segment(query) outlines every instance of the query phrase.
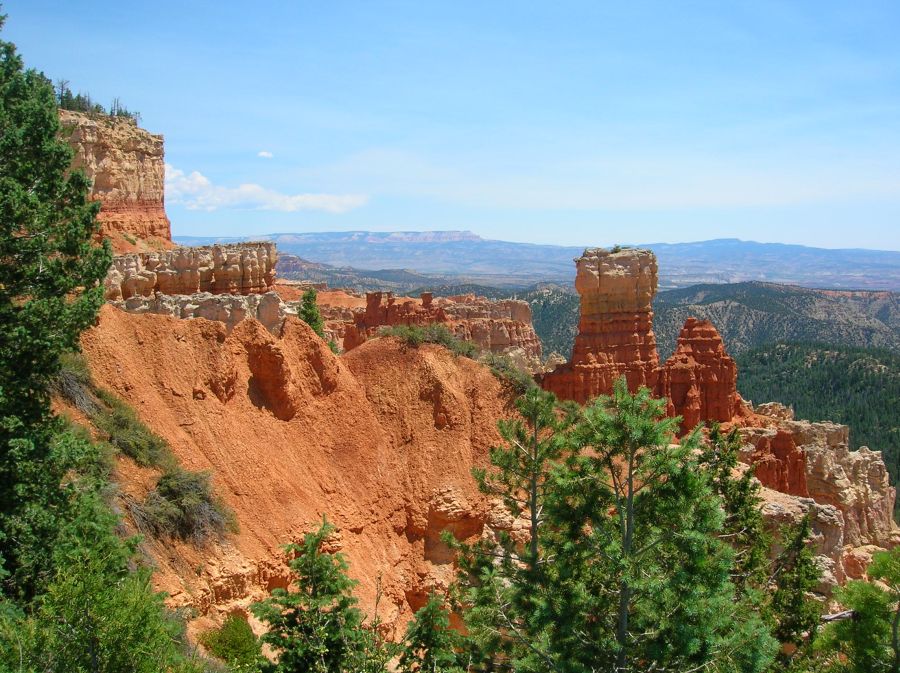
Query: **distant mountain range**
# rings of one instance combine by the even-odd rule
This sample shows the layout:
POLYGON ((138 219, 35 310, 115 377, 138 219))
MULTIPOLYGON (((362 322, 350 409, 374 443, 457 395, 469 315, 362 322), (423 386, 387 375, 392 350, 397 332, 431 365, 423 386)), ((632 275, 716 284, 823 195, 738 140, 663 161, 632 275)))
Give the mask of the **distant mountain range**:
MULTIPOLYGON (((574 276, 573 259, 583 252, 583 247, 543 245, 488 240, 466 231, 420 232, 357 232, 283 233, 256 237, 277 242, 280 252, 327 265, 365 270, 402 270, 431 277, 456 277, 450 282, 479 284, 498 287, 526 287, 538 282, 570 283, 574 276)), ((661 289, 683 287, 702 283, 726 283, 761 281, 821 288, 900 290, 900 252, 857 249, 837 250, 771 243, 759 243, 734 239, 716 240, 676 244, 654 243, 638 245, 653 250, 658 257, 661 289)), ((248 239, 181 236, 174 239, 187 246, 248 239)))

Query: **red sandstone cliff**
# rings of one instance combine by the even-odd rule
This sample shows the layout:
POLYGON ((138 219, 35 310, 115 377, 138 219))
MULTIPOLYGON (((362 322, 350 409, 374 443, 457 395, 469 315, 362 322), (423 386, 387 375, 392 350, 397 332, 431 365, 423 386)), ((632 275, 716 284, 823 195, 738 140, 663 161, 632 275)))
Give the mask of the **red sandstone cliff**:
POLYGON ((101 225, 100 236, 110 238, 115 251, 122 252, 133 250, 172 247, 170 223, 164 208, 164 160, 163 137, 148 132, 138 127, 133 120, 123 117, 94 116, 60 109, 59 115, 65 138, 75 151, 73 167, 83 170, 92 183, 91 197, 102 202, 98 219, 101 225))
MULTIPOLYGON (((192 606, 201 617, 192 628, 204 628, 288 581, 279 546, 298 539, 325 514, 340 528, 339 544, 348 555, 365 609, 372 611, 378 577, 382 578, 381 618, 389 622, 401 622, 423 603, 430 586, 445 586, 452 576, 451 554, 439 537, 445 527, 461 539, 482 534, 494 521, 471 476, 471 468, 485 464, 489 447, 499 442, 495 423, 508 412, 504 388, 486 367, 433 345, 410 350, 392 339, 376 339, 339 358, 302 322, 289 316, 277 337, 253 320, 243 320, 229 333, 224 324, 203 320, 181 320, 159 315, 133 315, 105 305, 97 326, 85 333, 82 346, 97 382, 128 401, 148 425, 168 440, 181 463, 190 469, 211 469, 216 490, 236 512, 241 531, 229 540, 201 551, 187 544, 146 542, 159 569, 154 581, 171 595, 171 604, 192 606)), ((117 469, 125 492, 136 497, 149 490, 153 480, 124 458, 117 469)))

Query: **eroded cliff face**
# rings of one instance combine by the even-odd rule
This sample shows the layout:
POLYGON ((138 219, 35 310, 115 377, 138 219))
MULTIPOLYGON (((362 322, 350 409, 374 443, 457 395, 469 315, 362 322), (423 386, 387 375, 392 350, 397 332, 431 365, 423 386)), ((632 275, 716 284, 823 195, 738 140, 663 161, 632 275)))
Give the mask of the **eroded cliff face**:
POLYGON ((61 109, 59 113, 65 138, 75 151, 73 167, 83 170, 92 183, 91 199, 100 200, 101 208, 98 218, 101 225, 100 237, 109 237, 116 252, 145 249, 158 249, 172 246, 170 224, 164 208, 164 160, 163 137, 141 129, 130 119, 121 117, 91 116, 61 109))
POLYGON ((651 301, 657 290, 658 277, 656 257, 648 250, 632 249, 610 250, 596 248, 586 250, 581 258, 576 260, 577 270, 575 286, 580 296, 580 321, 571 360, 567 364, 558 367, 543 378, 543 387, 563 399, 584 403, 602 394, 609 394, 616 380, 625 375, 630 389, 635 390, 640 386, 656 389, 659 360, 652 325, 651 301))
POLYGON ((824 560, 822 564, 834 582, 843 582, 847 577, 856 578, 863 576, 867 559, 874 550, 890 548, 900 543, 900 531, 892 519, 896 492, 890 485, 887 470, 880 452, 863 447, 856 451, 849 450, 849 427, 835 423, 795 420, 790 409, 774 402, 755 408, 753 414, 742 421, 741 434, 745 442, 741 460, 755 468, 754 474, 769 491, 777 491, 787 496, 793 496, 799 502, 815 503, 817 514, 811 518, 816 535, 835 543, 820 547, 824 560), (839 521, 840 535, 827 533, 831 526, 827 521, 839 521))
POLYGON ((242 321, 249 318, 258 321, 269 331, 274 334, 280 333, 284 318, 289 314, 278 295, 272 291, 262 294, 238 295, 234 294, 216 295, 207 292, 191 294, 167 295, 159 293, 149 296, 136 295, 124 300, 109 302, 114 306, 130 313, 164 315, 182 319, 202 318, 223 323, 228 333, 242 321))
MULTIPOLYGON (((494 353, 517 353, 533 368, 540 367, 541 345, 533 326, 530 306, 525 301, 511 300, 491 300, 471 294, 436 298, 430 293, 423 293, 419 299, 395 297, 392 293, 373 292, 366 295, 364 307, 357 305, 351 308, 344 301, 337 306, 338 312, 328 311, 330 315, 344 315, 347 310, 352 311, 352 320, 342 327, 343 349, 349 352, 377 334, 381 328, 399 325, 422 326, 434 324, 443 324, 459 338, 473 343, 481 350, 494 353)), ((327 295, 319 301, 327 310, 332 308, 327 295)))
MULTIPOLYGON (((341 529, 334 544, 348 555, 351 575, 362 582, 358 590, 364 608, 372 613, 379 576, 383 593, 379 610, 382 619, 401 628, 413 611, 422 605, 431 587, 445 587, 453 575, 452 555, 439 536, 445 527, 462 540, 513 524, 493 514, 471 478, 471 468, 486 464, 489 447, 500 442, 495 423, 510 411, 506 391, 486 367, 433 345, 410 350, 392 339, 375 339, 338 358, 303 322, 288 316, 276 336, 253 319, 242 320, 230 332, 223 323, 125 312, 106 305, 96 326, 85 333, 82 344, 96 381, 128 401, 146 424, 167 439, 185 468, 212 470, 215 488, 237 515, 240 533, 201 551, 187 544, 146 542, 159 569, 154 581, 171 596, 170 604, 193 607, 200 616, 191 629, 203 629, 289 581, 280 545, 298 540, 325 515, 341 529)), ((125 493, 137 497, 152 487, 152 480, 124 458, 118 468, 125 493)))
POLYGON ((168 295, 189 295, 199 293, 247 295, 274 291, 277 254, 275 243, 265 242, 251 243, 226 244, 198 247, 178 247, 170 250, 130 253, 116 256, 105 280, 105 295, 108 300, 126 300, 132 297, 150 297, 157 293, 168 295))

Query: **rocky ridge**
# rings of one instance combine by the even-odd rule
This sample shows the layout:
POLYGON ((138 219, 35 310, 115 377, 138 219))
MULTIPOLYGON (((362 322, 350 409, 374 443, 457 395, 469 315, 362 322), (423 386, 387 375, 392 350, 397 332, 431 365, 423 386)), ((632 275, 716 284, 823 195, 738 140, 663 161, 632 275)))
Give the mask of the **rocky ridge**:
POLYGON ((135 296, 149 297, 157 293, 168 295, 186 295, 198 293, 249 295, 272 291, 274 287, 277 252, 274 244, 266 242, 227 244, 192 248, 182 247, 162 251, 129 253, 116 256, 104 282, 106 299, 111 300, 125 300, 135 296))
POLYGON ((888 473, 880 452, 863 447, 856 451, 849 450, 849 430, 848 426, 827 422, 818 423, 794 419, 792 410, 775 402, 755 407, 753 416, 743 420, 740 432, 745 442, 741 456, 743 462, 754 467, 756 476, 765 488, 766 501, 764 512, 774 520, 781 521, 792 508, 794 513, 785 520, 799 520, 806 512, 810 514, 816 546, 827 583, 842 583, 846 579, 863 577, 872 552, 900 544, 900 533, 892 517, 896 491, 889 483, 888 473), (780 494, 777 498, 770 495, 776 492, 780 494))
POLYGON ((419 299, 395 297, 392 293, 372 292, 366 294, 365 309, 353 311, 352 322, 345 325, 343 332, 343 349, 349 352, 380 332, 381 328, 399 325, 422 326, 433 324, 444 324, 459 338, 473 343, 481 350, 496 353, 506 353, 512 350, 521 351, 526 359, 539 366, 541 355, 541 344, 532 326, 530 306, 525 302, 516 300, 491 300, 471 294, 436 298, 430 293, 422 293, 419 299))
POLYGON ((84 171, 92 183, 91 198, 100 201, 101 207, 98 218, 101 228, 99 236, 111 239, 114 250, 120 252, 139 249, 158 249, 172 246, 170 223, 164 209, 164 156, 163 137, 143 130, 131 118, 90 115, 60 109, 59 113, 64 137, 75 152, 73 167, 84 171))

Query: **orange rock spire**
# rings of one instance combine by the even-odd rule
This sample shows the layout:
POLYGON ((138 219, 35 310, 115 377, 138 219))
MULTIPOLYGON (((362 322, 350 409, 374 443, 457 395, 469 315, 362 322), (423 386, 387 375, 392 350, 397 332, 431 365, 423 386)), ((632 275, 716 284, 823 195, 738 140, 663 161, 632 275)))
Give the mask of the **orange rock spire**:
POLYGON ((736 389, 737 369, 735 361, 727 354, 721 337, 711 321, 687 318, 679 336, 675 353, 667 360, 661 369, 656 394, 668 398, 668 412, 670 416, 683 416, 682 431, 688 431, 702 421, 728 422, 741 414, 744 404, 736 389))
POLYGON ((657 290, 657 261, 650 250, 632 249, 607 250, 596 248, 586 250, 581 258, 576 260, 577 270, 575 285, 581 299, 581 316, 571 360, 544 377, 543 386, 561 398, 584 403, 599 395, 610 393, 614 382, 624 374, 632 391, 642 385, 655 389, 658 375, 658 355, 652 325, 651 301, 657 290))

